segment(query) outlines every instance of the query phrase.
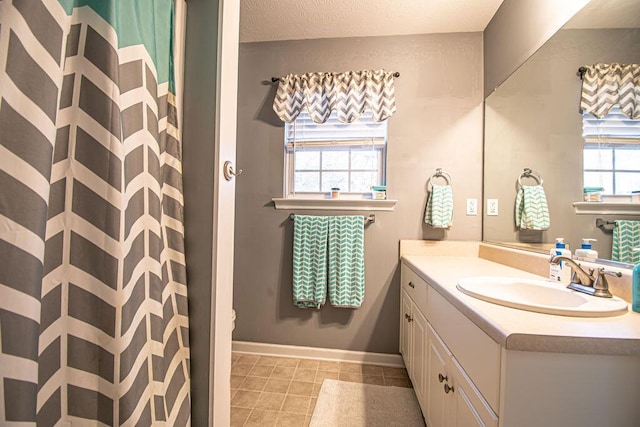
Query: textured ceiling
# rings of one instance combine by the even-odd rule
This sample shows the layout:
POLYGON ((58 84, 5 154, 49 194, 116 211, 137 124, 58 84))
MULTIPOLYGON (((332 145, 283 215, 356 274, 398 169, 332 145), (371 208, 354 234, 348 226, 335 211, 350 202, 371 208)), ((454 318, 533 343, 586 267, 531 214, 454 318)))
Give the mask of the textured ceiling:
POLYGON ((503 0, 310 0, 241 0, 240 41, 245 42, 371 36, 483 31, 503 0))

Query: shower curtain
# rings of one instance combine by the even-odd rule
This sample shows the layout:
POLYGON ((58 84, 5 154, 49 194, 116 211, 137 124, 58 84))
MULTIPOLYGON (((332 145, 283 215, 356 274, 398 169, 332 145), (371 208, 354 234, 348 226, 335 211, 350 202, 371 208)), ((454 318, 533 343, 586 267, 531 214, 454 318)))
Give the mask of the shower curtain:
POLYGON ((189 358, 186 272, 183 239, 183 208, 180 135, 178 128, 173 75, 173 0, 135 1, 97 0, 1 0, 0 13, 0 425, 127 425, 156 425, 181 426, 190 424, 189 358))

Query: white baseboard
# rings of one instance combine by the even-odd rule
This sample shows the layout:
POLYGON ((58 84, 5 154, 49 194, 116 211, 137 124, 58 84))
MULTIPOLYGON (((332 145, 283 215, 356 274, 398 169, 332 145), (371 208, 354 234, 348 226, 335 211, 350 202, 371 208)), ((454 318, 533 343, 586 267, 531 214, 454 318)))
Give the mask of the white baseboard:
POLYGON ((249 342, 241 341, 233 341, 231 349, 235 352, 271 356, 283 356, 317 360, 351 362, 356 362, 393 367, 405 367, 400 354, 390 354, 343 350, 311 347, 249 342))

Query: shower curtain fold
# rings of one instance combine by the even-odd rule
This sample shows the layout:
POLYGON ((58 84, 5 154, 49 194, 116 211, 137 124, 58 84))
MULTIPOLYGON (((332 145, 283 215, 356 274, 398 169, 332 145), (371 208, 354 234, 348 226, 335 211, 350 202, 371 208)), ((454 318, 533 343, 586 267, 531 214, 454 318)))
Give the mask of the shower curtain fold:
POLYGON ((88 0, 84 1, 0 1, 0 210, 0 420, 0 424, 22 422, 26 425, 84 424, 185 426, 190 424, 189 331, 184 245, 181 149, 172 72, 173 0, 157 0, 149 3, 88 0))

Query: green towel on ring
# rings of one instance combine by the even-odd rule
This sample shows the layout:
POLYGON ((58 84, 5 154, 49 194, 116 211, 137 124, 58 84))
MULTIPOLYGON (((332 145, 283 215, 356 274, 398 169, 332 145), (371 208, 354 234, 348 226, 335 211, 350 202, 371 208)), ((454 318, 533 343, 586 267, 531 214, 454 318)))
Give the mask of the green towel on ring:
POLYGON ((547 230, 550 225, 550 218, 546 196, 542 185, 537 185, 533 186, 521 186, 517 193, 515 204, 515 219, 516 227, 521 230, 547 230))
POLYGON ((328 236, 328 280, 329 296, 331 304, 336 307, 348 307, 355 308, 360 307, 364 299, 365 291, 364 246, 364 226, 365 218, 361 216, 336 216, 330 218, 328 236))
POLYGON ((612 254, 612 260, 617 261, 635 264, 640 263, 640 252, 632 250, 635 248, 640 248, 640 221, 617 220, 613 231, 612 254))
POLYGON ((452 185, 439 185, 433 184, 432 189, 429 195, 425 212, 425 223, 434 228, 448 228, 452 226, 453 208, 453 204, 452 185))
POLYGON ((320 308, 326 301, 327 265, 327 243, 329 216, 317 216, 295 215, 294 220, 293 253, 293 298, 295 306, 305 308, 320 308))

